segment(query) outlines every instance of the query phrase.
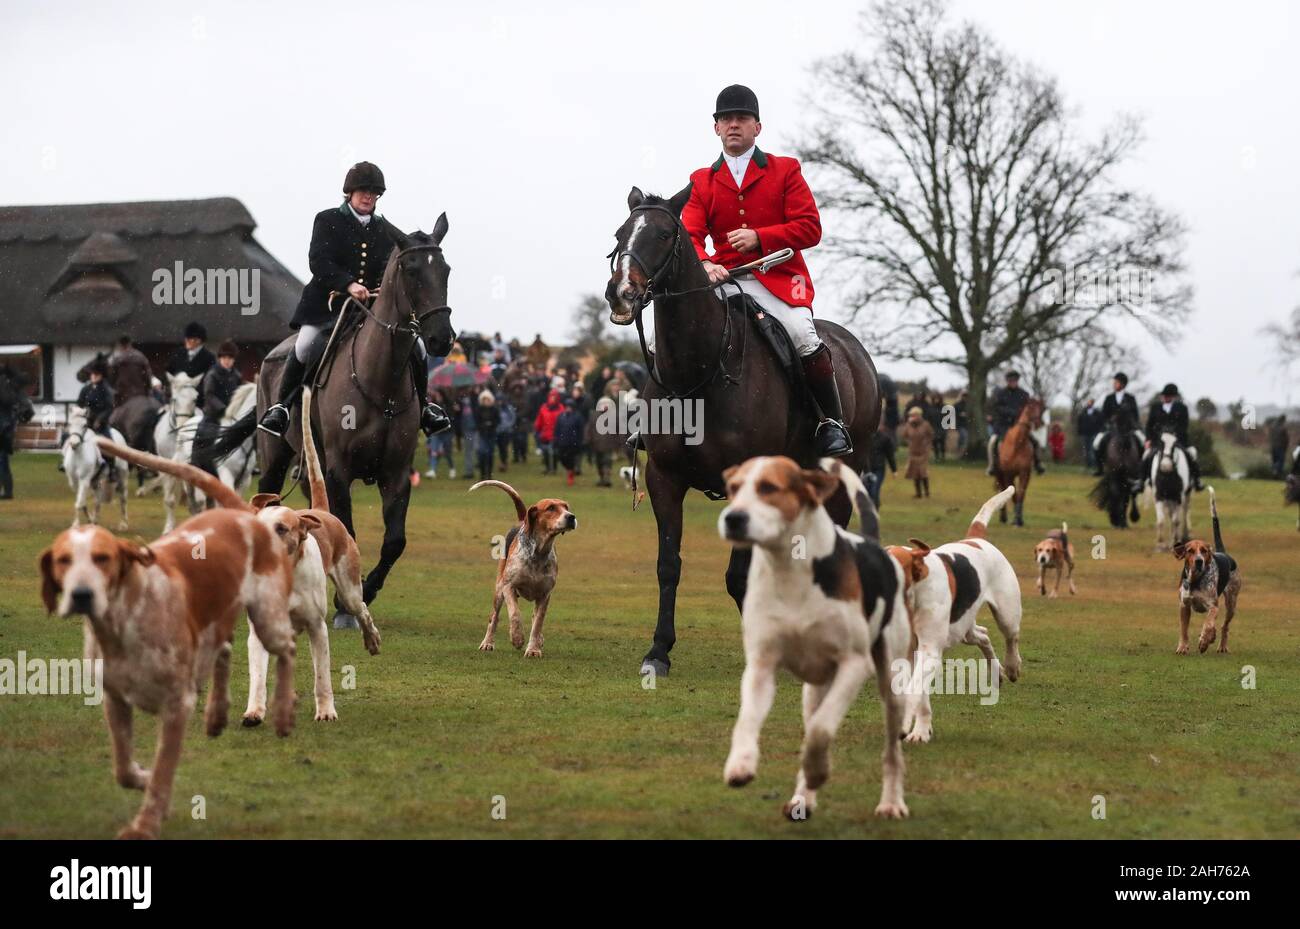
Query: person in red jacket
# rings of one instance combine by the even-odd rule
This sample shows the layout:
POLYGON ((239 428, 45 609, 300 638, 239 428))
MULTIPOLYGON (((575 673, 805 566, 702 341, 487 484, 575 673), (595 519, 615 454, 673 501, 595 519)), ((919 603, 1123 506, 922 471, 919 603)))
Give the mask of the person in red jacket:
POLYGON ((795 158, 772 155, 757 148, 756 139, 762 131, 756 94, 744 85, 730 85, 718 94, 713 128, 723 145, 723 152, 711 166, 693 171, 691 195, 680 216, 711 282, 741 288, 784 327, 802 361, 805 378, 822 415, 815 434, 818 455, 837 457, 849 454, 854 449, 846 431, 830 351, 820 339, 813 324, 812 304, 814 289, 801 251, 818 245, 822 232, 817 204, 795 158), (728 270, 784 248, 794 249, 795 256, 764 273, 760 272, 731 282, 728 270), (711 236, 714 250, 710 256, 704 241, 711 236))
POLYGON ((555 425, 560 415, 565 409, 559 390, 551 389, 546 402, 540 408, 534 422, 534 430, 538 445, 543 454, 544 472, 548 474, 555 470, 554 441, 555 425))

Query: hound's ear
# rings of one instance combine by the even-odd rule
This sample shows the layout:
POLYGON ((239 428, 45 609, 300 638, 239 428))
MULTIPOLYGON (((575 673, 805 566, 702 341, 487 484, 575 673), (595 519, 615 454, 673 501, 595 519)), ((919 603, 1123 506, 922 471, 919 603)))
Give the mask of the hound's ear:
POLYGON ((39 567, 42 577, 41 596, 48 613, 53 613, 57 606, 57 600, 60 590, 53 576, 53 547, 49 547, 42 552, 39 559, 39 567))
POLYGON ((923 556, 927 554, 931 551, 930 547, 924 542, 915 538, 909 538, 908 543, 912 548, 923 556))
POLYGON ((278 505, 281 499, 279 495, 274 493, 258 493, 251 498, 249 502, 254 510, 259 511, 267 506, 278 505))
POLYGON ((840 481, 838 477, 820 469, 804 469, 802 473, 805 486, 809 492, 809 500, 815 505, 821 505, 833 495, 840 485, 840 481))
POLYGON ((634 186, 631 190, 628 196, 627 202, 629 210, 637 209, 645 200, 645 196, 639 188, 634 186))
POLYGON ((668 204, 673 213, 679 217, 684 207, 689 200, 692 191, 693 183, 689 182, 686 187, 671 197, 668 204))
POLYGON ((729 482, 733 475, 737 474, 743 466, 738 464, 729 467, 722 472, 721 477, 724 483, 729 482))
POLYGON ((121 564, 119 574, 120 578, 124 578, 129 570, 137 564, 147 567, 154 564, 156 560, 155 554, 148 546, 142 545, 122 539, 117 539, 121 564))
POLYGON ((1175 558, 1179 560, 1185 559, 1186 555, 1186 542, 1178 542, 1173 548, 1172 553, 1175 558))
POLYGON ((442 241, 449 229, 449 224, 445 211, 439 215, 439 216, 430 235, 433 245, 440 245, 442 241))
POLYGON ((533 505, 528 508, 526 516, 526 530, 531 537, 535 529, 539 512, 538 505, 533 505))
POLYGON ((323 527, 323 522, 316 516, 309 513, 301 512, 297 514, 301 525, 303 525, 306 531, 311 531, 323 527))

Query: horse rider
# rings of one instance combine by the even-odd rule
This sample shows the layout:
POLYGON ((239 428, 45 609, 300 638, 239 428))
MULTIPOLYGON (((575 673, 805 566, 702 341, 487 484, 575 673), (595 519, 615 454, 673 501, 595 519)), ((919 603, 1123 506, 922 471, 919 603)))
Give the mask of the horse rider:
POLYGON ((1107 395, 1103 403, 1102 414, 1104 428, 1094 441, 1096 456, 1095 476, 1102 476, 1106 454, 1112 433, 1119 434, 1126 422, 1141 445, 1145 445, 1146 439, 1137 426, 1140 421, 1140 415, 1136 400, 1127 390, 1128 378, 1124 372, 1117 372, 1113 379, 1113 393, 1107 395))
MULTIPOLYGON (((993 430, 987 445, 988 461, 987 474, 994 474, 997 460, 998 448, 1002 437, 1009 428, 1016 423, 1022 410, 1030 398, 1029 393, 1019 386, 1020 374, 1012 369, 1005 374, 1005 386, 995 389, 991 401, 991 412, 986 415, 986 420, 993 430)), ((1045 473, 1040 457, 1040 447, 1032 432, 1028 436, 1032 449, 1034 470, 1040 475, 1045 473)))
MULTIPOLYGON (((206 328, 196 321, 191 321, 185 328, 183 333, 184 345, 176 350, 169 359, 165 370, 168 375, 184 374, 190 377, 202 377, 216 362, 216 357, 205 345, 207 338, 206 328)), ((197 402, 202 403, 202 384, 200 380, 197 402)))
POLYGON ((209 455, 199 454, 199 449, 209 447, 218 437, 223 417, 236 389, 243 383, 243 378, 236 366, 239 350, 235 342, 228 339, 219 346, 217 353, 217 363, 208 370, 202 382, 203 416, 196 429, 192 460, 195 465, 216 476, 215 463, 209 455))
POLYGON ((1179 392, 1176 384, 1168 383, 1162 390, 1159 398, 1150 405, 1146 425, 1146 437, 1142 473, 1145 477, 1150 474, 1151 460, 1158 450, 1153 445, 1165 431, 1174 434, 1178 445, 1188 457, 1189 475, 1194 489, 1199 491, 1204 489, 1201 482, 1197 451, 1195 447, 1189 440, 1189 412, 1187 407, 1179 398, 1179 392))
MULTIPOLYGON (((387 191, 383 172, 374 164, 360 161, 347 171, 343 185, 344 202, 339 206, 322 211, 315 216, 309 251, 309 266, 313 276, 304 288, 290 327, 298 332, 293 351, 287 356, 276 402, 266 410, 258 427, 281 438, 290 426, 290 410, 309 371, 321 358, 336 320, 335 314, 346 302, 341 296, 331 301, 331 293, 346 293, 359 302, 367 301, 377 294, 395 241, 388 220, 375 212, 377 201, 387 191)), ((427 436, 451 428, 451 421, 439 406, 427 401, 427 351, 421 338, 416 338, 410 360, 415 392, 422 402, 420 425, 427 436)))
POLYGON ((85 408, 87 412, 87 423, 91 430, 107 437, 110 436, 108 421, 114 407, 113 392, 105 380, 108 368, 106 362, 101 358, 97 358, 88 366, 89 381, 83 386, 76 401, 77 405, 85 408))
POLYGON ((123 334, 117 341, 116 347, 107 360, 107 379, 113 391, 115 406, 120 407, 128 400, 138 396, 148 397, 151 393, 152 371, 147 357, 138 349, 134 347, 131 336, 123 334))
MULTIPOLYGON (((801 360, 804 376, 821 416, 813 434, 818 456, 841 457, 854 450, 846 429, 830 351, 814 328, 812 304, 814 289, 801 251, 818 245, 822 232, 817 204, 795 158, 768 154, 757 147, 756 140, 762 130, 758 100, 753 90, 738 84, 725 87, 718 95, 713 116, 715 133, 722 141, 723 151, 710 166, 693 171, 691 195, 680 216, 711 283, 721 285, 725 282, 751 296, 761 309, 782 324, 801 360), (732 282, 728 270, 787 247, 794 250, 794 257, 766 272, 757 272, 732 282), (712 237, 715 253, 710 255, 705 246, 706 235, 712 237)), ((647 347, 653 352, 653 326, 648 326, 647 347)), ((638 434, 628 444, 643 448, 638 434)), ((726 287, 717 287, 718 296, 726 298, 726 287)))

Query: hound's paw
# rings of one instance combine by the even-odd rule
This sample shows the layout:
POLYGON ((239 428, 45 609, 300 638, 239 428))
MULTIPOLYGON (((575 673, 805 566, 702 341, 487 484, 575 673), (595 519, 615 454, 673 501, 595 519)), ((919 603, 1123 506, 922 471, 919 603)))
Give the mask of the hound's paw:
POLYGON ((363 640, 364 646, 370 655, 375 656, 379 654, 382 640, 378 629, 372 624, 368 627, 363 626, 363 640))
POLYGON ((795 795, 783 805, 782 812, 785 818, 793 822, 805 821, 811 818, 815 809, 815 800, 809 800, 802 796, 795 795))
POLYGON ((261 710, 248 713, 244 715, 241 721, 241 725, 245 728, 251 728, 260 726, 264 719, 265 714, 265 710, 261 710))
POLYGON ((314 717, 314 721, 336 721, 338 717, 335 707, 332 704, 327 707, 317 709, 314 717))
POLYGON ((1013 665, 1001 665, 1001 673, 1005 675, 1005 679, 1013 683, 1019 680, 1020 672, 1020 666, 1018 663, 1013 665))
POLYGON ((120 533, 128 530, 129 526, 128 521, 122 520, 117 524, 116 531, 120 533))
POLYGON ((1198 644, 1199 652, 1204 654, 1210 645, 1217 639, 1217 631, 1212 629, 1208 635, 1203 632, 1200 637, 1198 644))
POLYGON ((749 750, 734 751, 728 758, 724 767, 724 782, 729 786, 735 788, 743 787, 752 781, 756 775, 756 771, 758 759, 757 752, 749 750))
POLYGON ((1229 650, 1226 644, 1226 642, 1222 642, 1217 650, 1221 654, 1228 654, 1229 650))
POLYGON ((881 801, 875 809, 875 815, 882 818, 899 819, 903 819, 909 817, 909 810, 905 803, 901 800, 896 803, 881 801))
POLYGON ((1048 599, 1055 599, 1059 596, 1056 590, 1054 590, 1048 594, 1048 599))
POLYGON ((275 716, 275 730, 277 735, 281 737, 286 737, 290 735, 293 730, 295 721, 292 704, 287 710, 277 709, 275 716))
POLYGON ((494 641, 485 637, 478 647, 478 651, 494 651, 494 641))
POLYGON ((541 645, 535 645, 530 643, 523 655, 527 658, 539 658, 543 657, 541 645))
POLYGON ((519 649, 523 648, 525 642, 522 630, 516 630, 512 629, 510 635, 511 644, 515 649, 519 649))
POLYGON ((207 735, 214 738, 220 736, 224 731, 228 723, 228 712, 221 712, 219 713, 209 714, 205 721, 205 730, 207 735))
POLYGON ((141 767, 133 761, 131 769, 118 779, 119 785, 126 789, 143 790, 147 789, 150 777, 150 770, 141 767))
POLYGON ((130 825, 120 830, 116 835, 116 839, 121 840, 150 840, 157 839, 157 834, 152 834, 138 828, 133 825, 130 825))
POLYGON ((903 741, 911 743, 927 743, 931 741, 932 735, 932 731, 930 727, 917 725, 904 737, 903 741))
POLYGON ((1184 655, 1188 653, 1189 649, 1188 643, 1184 642, 1180 642, 1176 648, 1175 653, 1179 655, 1184 655))

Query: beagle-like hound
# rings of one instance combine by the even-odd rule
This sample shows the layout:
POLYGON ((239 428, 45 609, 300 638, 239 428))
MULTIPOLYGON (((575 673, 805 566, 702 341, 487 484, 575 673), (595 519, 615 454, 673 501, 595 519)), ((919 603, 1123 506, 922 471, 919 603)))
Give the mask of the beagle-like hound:
POLYGON ((1035 562, 1038 568, 1037 588, 1041 594, 1055 599, 1058 595, 1063 572, 1066 573, 1069 593, 1074 596, 1077 592, 1073 579, 1074 563, 1074 548, 1068 537, 1068 524, 1064 521, 1060 530, 1054 529, 1048 531, 1045 539, 1036 545, 1034 551, 1035 562), (1045 578, 1046 572, 1055 569, 1055 585, 1049 596, 1046 590, 1045 578))
POLYGON ((1173 555, 1183 562, 1179 588, 1180 616, 1180 635, 1176 654, 1186 654, 1189 649, 1189 624, 1192 610, 1207 614, 1198 639, 1199 652, 1204 653, 1217 637, 1216 621, 1219 611, 1218 601, 1222 597, 1226 611, 1218 651, 1227 654, 1229 626, 1236 613, 1238 596, 1243 582, 1236 560, 1228 555, 1222 540, 1213 486, 1208 488, 1214 540, 1213 550, 1202 540, 1192 540, 1175 545, 1173 555))
POLYGON ((875 510, 857 475, 837 460, 823 458, 820 469, 804 469, 787 457, 757 457, 723 472, 729 503, 719 516, 718 531, 725 542, 753 549, 742 610, 742 632, 746 664, 741 683, 741 704, 724 770, 724 781, 739 788, 755 778, 759 754, 759 734, 774 699, 777 669, 786 668, 803 682, 804 741, 794 793, 782 810, 792 820, 808 818, 816 807, 817 791, 830 777, 830 745, 842 720, 866 681, 874 674, 885 709, 882 792, 875 815, 903 819, 909 812, 904 799, 904 761, 900 744, 904 699, 891 688, 890 662, 905 657, 910 635, 903 568, 879 546, 875 510), (862 520, 864 536, 838 528, 823 505, 843 483, 862 520))

